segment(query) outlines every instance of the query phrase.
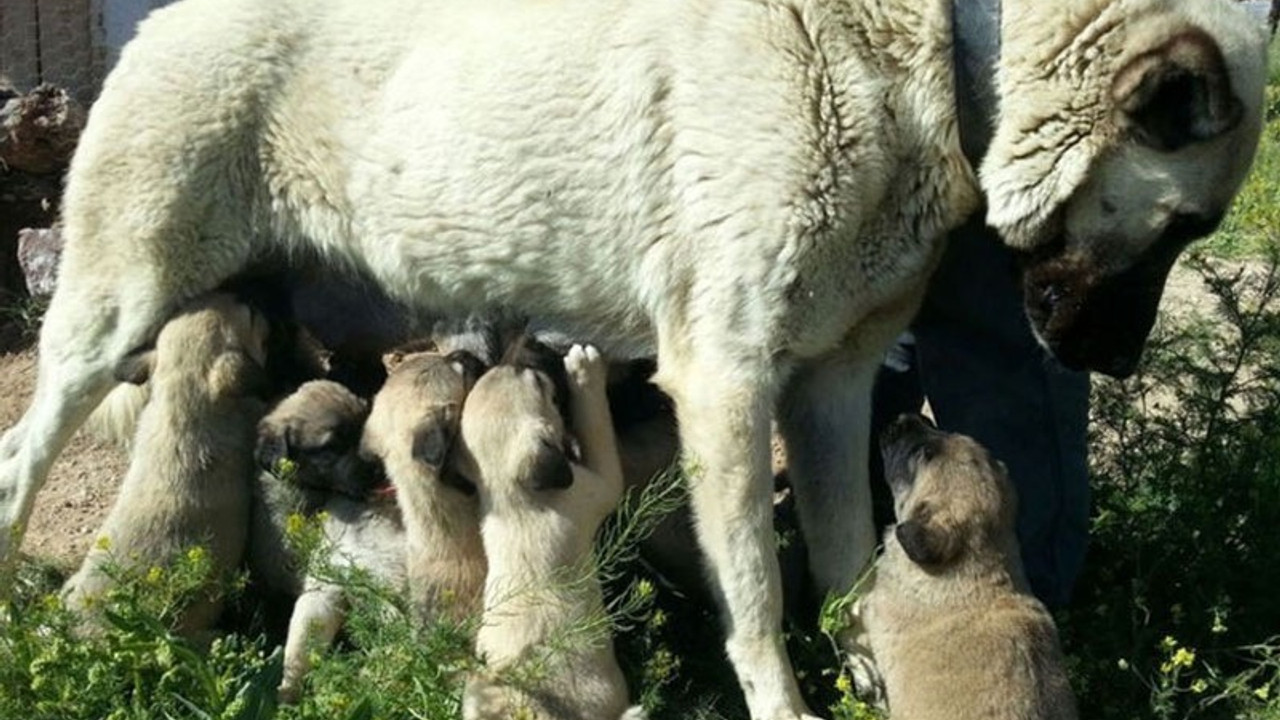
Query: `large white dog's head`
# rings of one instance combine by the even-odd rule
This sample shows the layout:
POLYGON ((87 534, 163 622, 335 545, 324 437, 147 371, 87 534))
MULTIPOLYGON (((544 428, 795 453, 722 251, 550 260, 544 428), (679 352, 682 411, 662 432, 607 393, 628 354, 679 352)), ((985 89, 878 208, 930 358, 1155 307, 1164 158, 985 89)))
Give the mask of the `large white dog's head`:
POLYGON ((999 99, 998 122, 979 175, 988 201, 988 222, 1022 255, 1024 306, 1037 336, 1065 365, 1124 377, 1134 370, 1149 332, 1169 269, 1186 244, 1213 231, 1248 172, 1262 127, 1266 35, 1258 22, 1228 0, 1075 0, 1059 3, 1005 0, 1002 24, 1002 58, 996 77, 999 99))

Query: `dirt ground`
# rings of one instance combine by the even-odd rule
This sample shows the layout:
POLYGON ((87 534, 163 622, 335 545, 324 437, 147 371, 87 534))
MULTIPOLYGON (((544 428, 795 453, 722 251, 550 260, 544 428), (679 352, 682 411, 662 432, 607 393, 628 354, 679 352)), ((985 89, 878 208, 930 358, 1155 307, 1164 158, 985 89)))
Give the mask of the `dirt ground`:
MULTIPOLYGON (((77 565, 92 541, 116 495, 117 485, 127 468, 127 457, 122 450, 88 437, 82 432, 77 435, 56 462, 48 482, 39 495, 22 549, 25 553, 66 565, 77 565)), ((30 347, 5 352, 4 334, 0 331, 0 429, 6 429, 17 421, 26 407, 34 387, 35 369, 35 350, 30 347)), ((1170 280, 1162 307, 1176 317, 1193 309, 1203 312, 1210 309, 1207 292, 1198 275, 1178 267, 1170 280)), ((775 471, 786 464, 782 449, 775 442, 774 453, 775 471)))
MULTIPOLYGON (((22 547, 22 552, 68 566, 78 564, 90 545, 116 495, 117 485, 127 467, 127 458, 122 451, 87 437, 81 432, 74 438, 55 464, 49 480, 39 495, 22 547)), ((17 421, 26 407, 34 387, 35 373, 35 352, 33 347, 0 354, 0 428, 7 428, 17 421)))

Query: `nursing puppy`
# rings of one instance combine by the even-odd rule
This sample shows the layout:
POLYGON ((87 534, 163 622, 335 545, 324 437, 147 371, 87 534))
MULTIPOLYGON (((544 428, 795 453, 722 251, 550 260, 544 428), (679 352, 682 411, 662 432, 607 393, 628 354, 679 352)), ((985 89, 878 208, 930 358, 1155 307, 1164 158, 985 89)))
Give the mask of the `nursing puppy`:
POLYGON ((515 308, 619 357, 656 356, 658 384, 675 400, 683 449, 699 472, 690 500, 716 595, 728 615, 726 645, 755 720, 796 720, 806 715, 781 636, 781 592, 770 524, 769 425, 775 410, 788 447, 789 474, 818 592, 848 589, 875 547, 867 478, 870 388, 883 351, 916 312, 947 233, 986 200, 987 219, 1009 246, 1023 252, 1024 306, 1044 345, 1069 364, 1124 376, 1137 360, 1170 266, 1183 245, 1213 229, 1247 172, 1261 129, 1265 33, 1237 4, 1204 0, 1003 0, 996 53, 977 59, 993 71, 989 147, 979 172, 964 158, 957 129, 954 8, 947 0, 703 0, 510 2, 418 0, 185 0, 151 14, 104 84, 69 169, 63 211, 67 247, 40 341, 39 389, 29 412, 0 441, 0 561, 8 560, 55 455, 107 390, 119 359, 150 340, 181 302, 275 257, 314 257, 364 273, 393 299, 423 313, 515 308))
POLYGON ((480 378, 464 406, 458 462, 462 473, 474 481, 480 497, 482 534, 490 568, 484 590, 484 614, 475 645, 488 666, 468 682, 464 696, 464 717, 470 720, 504 720, 518 716, 541 720, 607 720, 644 717, 638 709, 628 710, 627 689, 607 632, 600 629, 605 610, 592 558, 593 540, 598 527, 621 499, 623 478, 605 391, 607 367, 594 347, 573 346, 563 363, 568 375, 569 398, 557 398, 554 381, 545 371, 514 365, 499 365, 480 378), (559 405, 567 401, 581 445, 581 461, 577 460, 559 405), (522 671, 530 673, 523 681, 517 679, 522 671))
MULTIPOLYGON (((62 590, 68 607, 89 618, 94 601, 115 585, 103 567, 110 562, 129 569, 168 565, 196 544, 208 550, 214 569, 223 579, 240 565, 248 532, 255 424, 265 408, 260 396, 266 389, 264 370, 267 324, 261 316, 228 295, 215 294, 194 302, 162 328, 154 349, 130 356, 120 367, 121 379, 136 384, 150 379, 151 398, 139 417, 130 465, 115 503, 99 534, 104 540, 95 545, 62 590)), ((222 598, 214 591, 183 610, 176 629, 188 636, 213 626, 222 608, 222 598)))
POLYGON ((309 650, 318 645, 330 645, 346 616, 346 599, 343 587, 331 581, 333 572, 357 567, 382 583, 398 588, 404 584, 404 532, 399 511, 392 496, 375 493, 380 477, 358 455, 368 404, 343 386, 332 381, 310 381, 282 400, 259 422, 256 456, 260 472, 255 484, 252 526, 247 564, 256 587, 274 603, 287 601, 291 606, 279 698, 283 703, 296 701, 310 667, 309 650), (294 551, 287 530, 290 516, 313 517, 323 510, 324 568, 304 566, 294 551))
POLYGON ((313 516, 331 503, 368 503, 377 480, 372 466, 358 457, 361 435, 368 412, 368 403, 340 384, 324 379, 305 383, 274 406, 258 424, 255 457, 260 472, 253 486, 252 529, 247 563, 253 580, 269 592, 294 599, 301 591, 302 570, 286 536, 289 515, 313 516))
POLYGON ((886 476, 893 493, 898 523, 885 531, 884 552, 874 568, 874 578, 856 605, 855 642, 869 649, 881 675, 891 717, 906 720, 1075 720, 1077 713, 1052 617, 1029 590, 1023 574, 1015 532, 1015 492, 1002 466, 971 438, 939 431, 918 416, 902 416, 881 437, 886 476))
POLYGON ((440 617, 462 620, 477 611, 487 569, 480 537, 477 500, 473 486, 456 476, 449 461, 466 395, 483 369, 478 360, 465 350, 447 353, 428 352, 391 352, 384 357, 388 378, 374 400, 361 440, 361 458, 377 464, 395 489, 405 531, 405 573, 410 597, 420 618, 427 621, 440 617))

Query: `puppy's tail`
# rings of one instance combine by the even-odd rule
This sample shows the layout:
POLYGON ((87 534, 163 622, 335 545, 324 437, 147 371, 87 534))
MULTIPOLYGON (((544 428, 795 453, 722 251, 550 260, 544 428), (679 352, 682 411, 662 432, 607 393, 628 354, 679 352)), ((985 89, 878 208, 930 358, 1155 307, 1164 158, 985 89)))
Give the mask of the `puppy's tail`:
POLYGON ((127 450, 133 441, 139 415, 149 398, 149 384, 136 385, 128 383, 120 383, 109 393, 93 412, 84 425, 92 437, 127 450))

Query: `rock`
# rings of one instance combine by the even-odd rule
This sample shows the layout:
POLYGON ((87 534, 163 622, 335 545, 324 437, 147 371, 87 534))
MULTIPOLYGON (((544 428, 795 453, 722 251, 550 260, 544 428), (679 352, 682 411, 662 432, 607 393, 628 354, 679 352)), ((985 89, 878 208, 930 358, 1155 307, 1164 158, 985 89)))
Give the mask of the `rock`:
POLYGON ((63 245, 63 239, 60 231, 56 228, 37 229, 25 228, 18 232, 18 260, 25 278, 25 283, 29 294, 35 297, 49 296, 53 293, 57 277, 57 270, 63 245))
POLYGON ((0 106, 0 162, 9 170, 41 175, 60 174, 68 164, 86 120, 86 111, 70 97, 66 90, 49 84, 43 84, 24 95, 14 95, 3 100, 0 106))

